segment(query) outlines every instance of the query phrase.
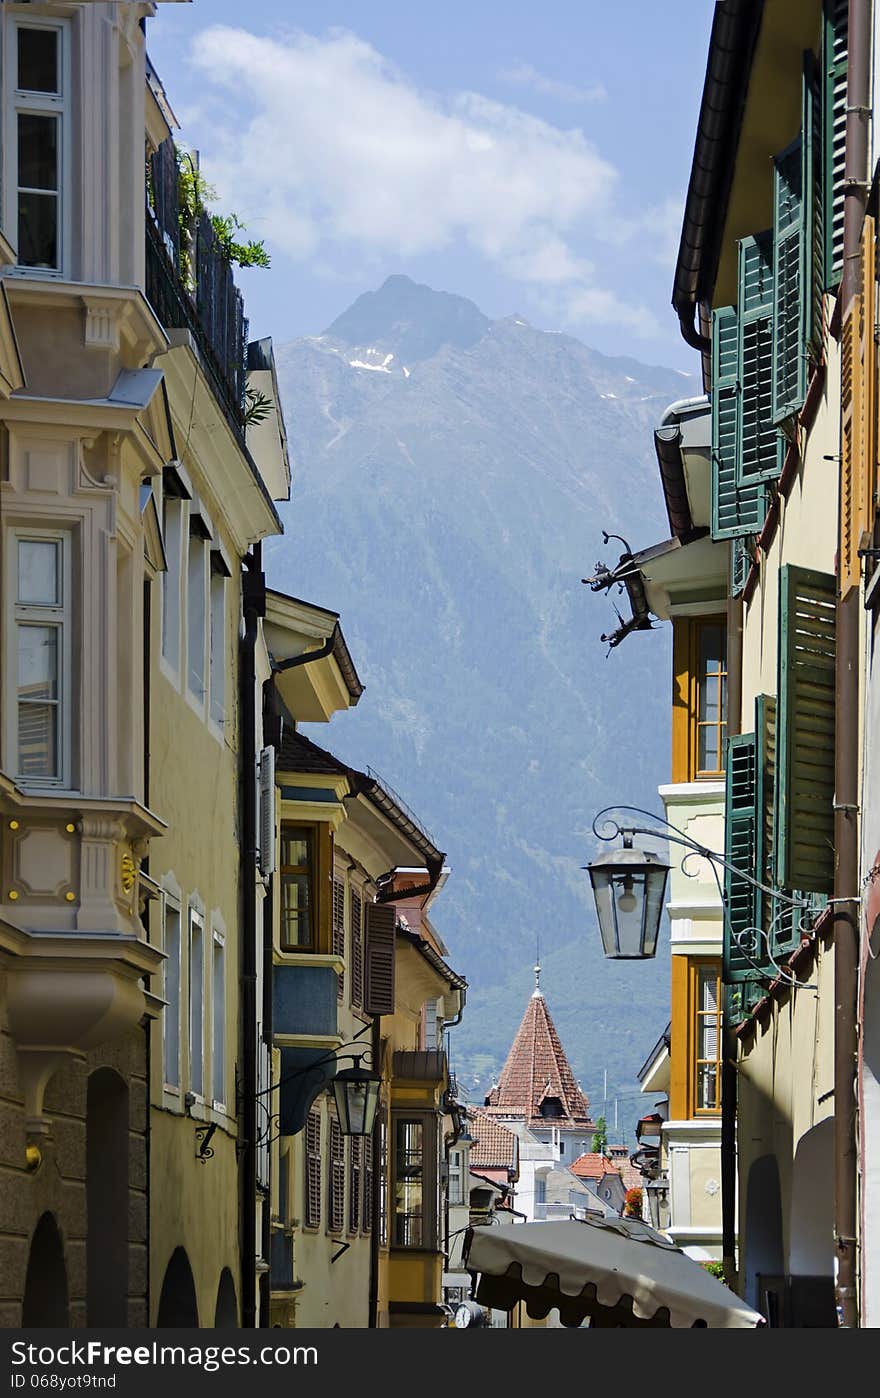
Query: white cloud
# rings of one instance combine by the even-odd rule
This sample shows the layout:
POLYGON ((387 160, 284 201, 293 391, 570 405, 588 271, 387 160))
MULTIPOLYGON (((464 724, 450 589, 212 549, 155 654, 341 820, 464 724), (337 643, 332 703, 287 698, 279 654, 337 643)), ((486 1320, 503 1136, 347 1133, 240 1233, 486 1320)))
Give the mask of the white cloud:
POLYGON ((585 104, 604 101, 607 96, 607 92, 603 84, 597 83, 584 87, 558 80, 541 73, 531 65, 520 62, 498 72, 499 81, 529 88, 538 93, 569 104, 585 104))
POLYGON ((517 108, 469 91, 445 97, 421 91, 369 44, 347 30, 333 30, 321 38, 298 31, 273 39, 218 25, 203 32, 194 42, 193 59, 200 77, 197 99, 201 126, 210 127, 211 147, 203 150, 203 167, 223 197, 273 249, 299 259, 398 254, 403 257, 435 252, 461 239, 503 272, 552 295, 566 321, 623 319, 644 334, 649 324, 640 307, 627 306, 596 283, 590 263, 575 250, 591 237, 602 241, 614 225, 617 173, 579 130, 563 130, 517 108))

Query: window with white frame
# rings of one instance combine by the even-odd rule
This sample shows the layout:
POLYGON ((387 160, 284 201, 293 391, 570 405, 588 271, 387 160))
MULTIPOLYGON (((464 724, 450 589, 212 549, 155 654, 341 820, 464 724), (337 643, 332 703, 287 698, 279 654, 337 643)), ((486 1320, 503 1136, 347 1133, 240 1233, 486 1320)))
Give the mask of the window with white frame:
POLYGON ((226 575, 214 561, 221 557, 215 549, 211 551, 210 600, 210 716, 216 723, 223 724, 225 717, 226 689, 226 627, 225 623, 226 575))
POLYGON ((201 532, 197 517, 191 514, 188 545, 187 594, 187 684, 190 691, 200 700, 204 700, 206 668, 206 604, 207 582, 207 543, 201 532))
POLYGON ((181 555, 182 538, 183 500, 165 494, 163 505, 163 529, 167 568, 162 577, 162 656, 178 672, 180 664, 181 555))
POLYGON ((37 16, 10 20, 6 32, 6 136, 3 142, 6 162, 4 222, 17 241, 17 257, 19 266, 43 272, 62 274, 66 255, 66 172, 69 165, 70 125, 70 99, 69 30, 66 22, 49 22, 37 16))
POLYGON ((196 909, 190 907, 189 918, 189 1058, 190 1068, 189 1079, 190 1091, 202 1097, 204 1090, 204 920, 196 909))
POLYGON ((215 928, 213 932, 212 997, 212 1095, 214 1106, 224 1106, 226 1099, 225 1079, 226 1051, 225 978, 225 940, 223 934, 215 928))
POLYGON ((16 776, 26 784, 65 786, 70 784, 71 565, 69 536, 40 530, 22 531, 12 536, 10 591, 14 599, 13 652, 10 669, 16 676, 13 747, 16 776))
POLYGON ((177 1089, 180 1085, 181 934, 181 922, 180 909, 166 899, 164 917, 164 949, 165 953, 164 974, 165 978, 164 993, 166 1004, 164 1012, 164 1085, 177 1089))

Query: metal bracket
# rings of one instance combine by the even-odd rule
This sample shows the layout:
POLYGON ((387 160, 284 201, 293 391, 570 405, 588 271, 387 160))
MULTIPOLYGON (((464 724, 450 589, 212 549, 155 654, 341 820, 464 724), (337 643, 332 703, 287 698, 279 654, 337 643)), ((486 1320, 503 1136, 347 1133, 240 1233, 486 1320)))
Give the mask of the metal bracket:
POLYGON ((331 1258, 331 1265, 336 1262, 348 1251, 351 1246, 351 1244, 347 1242, 340 1242, 339 1249, 331 1258))
POLYGON ((217 1129, 217 1123, 213 1122, 197 1129, 195 1133, 196 1140, 199 1144, 196 1153, 196 1158, 202 1163, 213 1157, 214 1152, 210 1144, 213 1136, 217 1129))

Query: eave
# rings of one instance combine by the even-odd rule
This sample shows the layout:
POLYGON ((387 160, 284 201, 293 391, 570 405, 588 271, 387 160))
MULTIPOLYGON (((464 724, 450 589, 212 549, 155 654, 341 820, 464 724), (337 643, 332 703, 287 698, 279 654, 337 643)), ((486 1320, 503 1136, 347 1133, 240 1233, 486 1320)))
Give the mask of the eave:
POLYGON ((11 267, 0 273, 14 317, 19 308, 52 306, 68 309, 81 309, 86 317, 87 334, 90 321, 99 322, 102 348, 119 347, 126 368, 140 369, 148 360, 168 347, 169 339, 140 287, 100 283, 79 283, 25 275, 11 267))
POLYGON ((328 722, 334 713, 356 706, 363 691, 340 626, 338 614, 267 588, 264 633, 275 673, 276 688, 289 711, 298 722, 328 722), (286 661, 328 648, 328 654, 288 669, 275 669, 286 661))

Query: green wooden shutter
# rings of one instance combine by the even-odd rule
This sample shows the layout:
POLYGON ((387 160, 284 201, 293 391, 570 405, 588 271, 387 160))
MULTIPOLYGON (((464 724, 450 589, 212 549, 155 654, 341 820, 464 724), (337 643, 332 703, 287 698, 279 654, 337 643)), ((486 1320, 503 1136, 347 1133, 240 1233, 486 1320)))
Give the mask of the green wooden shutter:
POLYGON ((822 175, 824 202, 823 216, 824 236, 824 284, 826 289, 837 288, 842 273, 843 247, 845 147, 848 39, 848 0, 824 0, 822 55, 822 175))
POLYGON ((739 434, 739 344, 737 310, 732 307, 722 307, 712 311, 712 457, 711 498, 712 538, 717 539, 730 538, 760 531, 766 514, 765 486, 760 484, 739 488, 737 484, 737 466, 739 434))
POLYGON ((808 50, 804 56, 802 99, 801 180, 802 196, 801 249, 801 290, 803 301, 803 344, 816 361, 821 356, 823 325, 822 308, 823 250, 821 119, 819 68, 813 53, 808 50))
MULTIPOLYGON (((767 480, 779 474, 782 464, 782 439, 773 422, 773 363, 774 257, 772 232, 768 232, 740 239, 738 248, 739 401, 737 485, 740 492, 753 491, 755 482, 767 480)), ((763 524, 763 511, 757 528, 763 524)))
POLYGON ((781 887, 819 893, 829 893, 833 886, 833 868, 836 603, 835 576, 787 565, 780 572, 779 668, 777 731, 776 879, 781 887))
POLYGON ((803 141, 800 137, 774 160, 773 317, 772 390, 772 421, 777 424, 797 413, 803 402, 806 389, 806 343, 805 308, 802 259, 804 250, 803 231, 803 141))
MULTIPOLYGON (((756 877, 758 844, 756 734, 730 736, 727 747, 725 822, 725 858, 729 864, 756 877)), ((727 867, 724 880, 726 912, 724 927, 722 973, 725 984, 759 979, 762 947, 755 931, 758 912, 755 887, 727 867)))

